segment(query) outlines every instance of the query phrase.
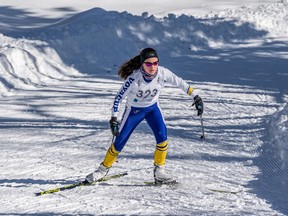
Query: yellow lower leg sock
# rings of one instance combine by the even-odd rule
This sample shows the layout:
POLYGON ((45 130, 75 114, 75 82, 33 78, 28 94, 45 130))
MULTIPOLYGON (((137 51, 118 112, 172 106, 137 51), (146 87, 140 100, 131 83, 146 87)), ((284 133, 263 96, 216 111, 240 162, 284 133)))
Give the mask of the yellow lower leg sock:
POLYGON ((168 142, 167 140, 161 143, 159 143, 156 145, 156 149, 154 153, 154 164, 159 166, 163 166, 165 164, 167 153, 168 146, 168 142))
POLYGON ((109 168, 110 167, 111 167, 116 160, 120 152, 116 151, 113 143, 108 150, 107 152, 104 160, 103 163, 104 166, 109 168))

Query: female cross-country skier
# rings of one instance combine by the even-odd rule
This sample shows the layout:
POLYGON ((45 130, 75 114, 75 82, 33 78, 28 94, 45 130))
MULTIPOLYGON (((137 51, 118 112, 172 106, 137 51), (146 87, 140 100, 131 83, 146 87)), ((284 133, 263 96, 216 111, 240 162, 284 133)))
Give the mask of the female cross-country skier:
POLYGON ((193 98, 198 115, 202 115, 203 111, 203 103, 201 98, 197 95, 193 95, 193 89, 189 84, 169 70, 161 66, 158 66, 159 60, 157 52, 151 48, 145 48, 136 56, 123 64, 118 71, 118 75, 125 80, 122 86, 116 96, 113 103, 111 120, 109 121, 112 133, 116 137, 115 140, 109 148, 103 161, 97 169, 86 177, 86 181, 91 182, 96 181, 104 177, 112 166, 128 140, 131 134, 139 123, 145 119, 148 124, 151 128, 154 134, 156 141, 156 148, 154 154, 154 178, 156 183, 168 183, 173 180, 164 170, 164 168, 168 146, 166 125, 160 108, 158 99, 161 90, 167 83, 181 89, 193 98), (126 107, 120 123, 117 119, 121 102, 126 97, 126 107))

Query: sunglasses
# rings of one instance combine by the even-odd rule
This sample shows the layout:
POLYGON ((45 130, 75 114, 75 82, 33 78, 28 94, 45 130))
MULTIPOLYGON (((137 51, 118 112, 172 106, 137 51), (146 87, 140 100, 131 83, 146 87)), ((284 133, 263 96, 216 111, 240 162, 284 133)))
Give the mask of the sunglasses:
POLYGON ((157 66, 158 65, 158 61, 154 62, 153 63, 151 62, 144 62, 144 63, 147 67, 151 67, 153 64, 153 66, 157 66))

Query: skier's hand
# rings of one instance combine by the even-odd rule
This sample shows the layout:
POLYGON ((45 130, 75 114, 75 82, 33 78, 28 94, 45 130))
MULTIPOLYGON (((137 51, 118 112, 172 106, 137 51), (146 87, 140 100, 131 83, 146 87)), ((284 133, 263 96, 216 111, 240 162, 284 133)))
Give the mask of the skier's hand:
POLYGON ((204 110, 204 105, 202 100, 197 94, 194 98, 194 101, 192 105, 193 107, 195 104, 195 107, 198 112, 197 111, 197 116, 203 115, 202 114, 204 110))
POLYGON ((117 117, 111 117, 110 121, 109 122, 111 130, 113 136, 118 136, 119 134, 119 122, 117 121, 117 117))

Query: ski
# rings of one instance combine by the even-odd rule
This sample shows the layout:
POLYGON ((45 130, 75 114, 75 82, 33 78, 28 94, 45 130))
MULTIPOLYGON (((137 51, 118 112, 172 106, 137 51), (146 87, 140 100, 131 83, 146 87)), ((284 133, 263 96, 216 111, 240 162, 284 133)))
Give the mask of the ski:
POLYGON ((163 183, 159 183, 154 181, 148 182, 149 181, 144 182, 145 185, 152 186, 173 186, 181 184, 175 180, 172 181, 163 183))
POLYGON ((61 191, 67 190, 82 186, 87 186, 94 185, 98 183, 104 182, 109 180, 119 178, 128 175, 128 174, 126 171, 125 173, 121 173, 113 175, 106 176, 101 179, 97 180, 98 181, 92 182, 90 183, 85 180, 86 181, 83 181, 68 185, 61 187, 56 188, 43 191, 34 194, 37 196, 40 196, 46 194, 50 194, 55 193, 61 191))
MULTIPOLYGON (((148 181, 144 182, 145 185, 150 186, 176 186, 181 184, 178 181, 174 180, 166 183, 157 183, 153 181, 148 181)), ((221 193, 232 194, 236 195, 241 192, 242 192, 242 190, 236 191, 237 190, 233 191, 218 189, 206 189, 210 192, 217 193, 221 193)))
POLYGON ((235 195, 243 191, 240 190, 238 191, 232 191, 217 189, 208 189, 209 191, 217 193, 220 193, 233 194, 235 195))

